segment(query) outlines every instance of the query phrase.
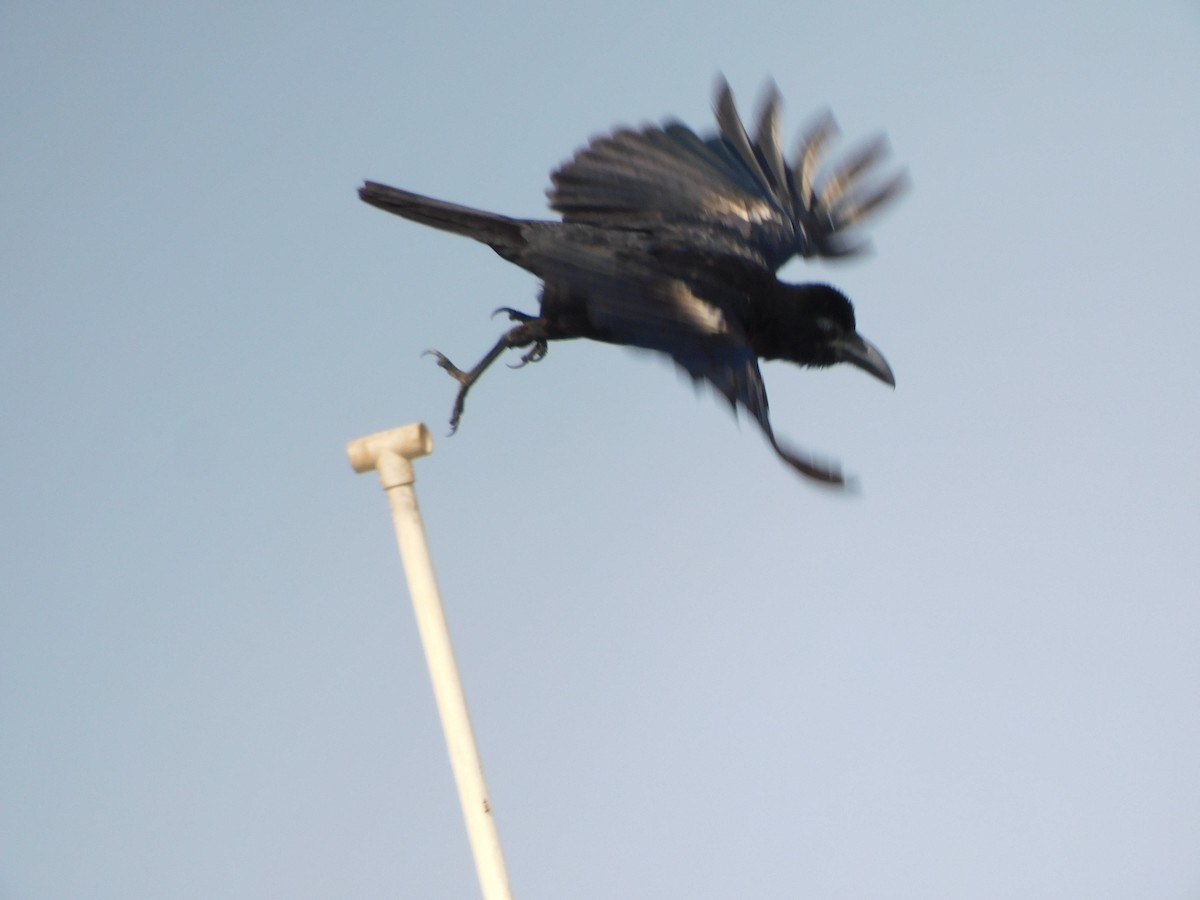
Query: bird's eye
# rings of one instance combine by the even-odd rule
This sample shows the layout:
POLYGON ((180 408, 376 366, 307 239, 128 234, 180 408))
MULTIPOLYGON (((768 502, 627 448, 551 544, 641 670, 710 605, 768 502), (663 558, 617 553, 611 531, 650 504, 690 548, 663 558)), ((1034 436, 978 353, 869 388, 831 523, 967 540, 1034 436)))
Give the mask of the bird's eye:
POLYGON ((837 332, 837 328, 834 322, 830 319, 826 317, 821 317, 816 320, 817 327, 823 336, 831 337, 837 332))

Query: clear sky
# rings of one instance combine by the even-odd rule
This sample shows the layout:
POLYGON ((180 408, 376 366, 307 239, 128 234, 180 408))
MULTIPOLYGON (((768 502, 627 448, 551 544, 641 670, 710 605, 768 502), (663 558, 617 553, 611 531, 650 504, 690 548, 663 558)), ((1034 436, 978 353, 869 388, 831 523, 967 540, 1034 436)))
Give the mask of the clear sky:
POLYGON ((345 441, 396 424, 427 421, 437 446, 418 466, 418 489, 517 898, 1195 898, 1200 895, 1200 298, 1200 9, 1195 2, 1008 3, 614 2, 583 4, 6 3, 0 9, 0 686, 0 898, 12 899, 476 897, 478 891, 385 505, 376 481, 349 470, 345 441), (861 332, 885 351, 898 377, 894 393, 860 372, 764 367, 777 431, 859 476, 861 492, 847 497, 804 483, 778 462, 757 433, 659 359, 612 346, 564 343, 519 373, 497 366, 476 388, 457 436, 443 437, 455 386, 421 351, 434 346, 464 364, 483 354, 505 324, 487 318, 496 305, 535 309, 536 281, 476 244, 384 215, 355 199, 363 177, 518 216, 543 216, 547 173, 594 133, 671 116, 706 131, 716 73, 726 74, 749 117, 768 76, 784 94, 788 135, 827 104, 851 139, 885 129, 914 189, 873 227, 870 259, 785 271, 835 282, 855 300, 861 332))

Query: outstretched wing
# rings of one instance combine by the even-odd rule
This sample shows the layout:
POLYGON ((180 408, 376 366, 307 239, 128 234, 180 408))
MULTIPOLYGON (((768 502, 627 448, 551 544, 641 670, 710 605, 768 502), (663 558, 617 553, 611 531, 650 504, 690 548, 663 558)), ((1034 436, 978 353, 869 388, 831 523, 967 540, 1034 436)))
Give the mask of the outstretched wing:
POLYGON ((886 142, 879 137, 847 155, 826 172, 820 164, 837 127, 827 112, 804 133, 790 165, 785 161, 779 138, 779 95, 773 85, 766 97, 753 139, 746 133, 727 83, 722 78, 718 85, 715 107, 719 134, 704 140, 682 124, 672 123, 635 130, 626 129, 595 139, 552 175, 550 206, 561 213, 564 221, 651 232, 668 247, 711 255, 735 256, 773 272, 794 255, 836 257, 861 251, 866 246, 847 232, 901 191, 907 182, 902 172, 880 180, 871 173, 887 152, 886 142))
POLYGON ((703 296, 684 279, 663 271, 663 267, 633 253, 616 257, 611 250, 566 241, 530 251, 534 267, 545 280, 547 296, 543 299, 543 312, 554 302, 553 291, 587 294, 586 314, 592 337, 666 353, 697 382, 704 381, 716 388, 735 409, 744 408, 756 421, 779 456, 802 475, 830 484, 845 484, 838 466, 782 444, 777 438, 770 423, 767 397, 756 355, 734 317, 725 313, 736 306, 736 298, 721 297, 720 291, 729 289, 715 281, 703 296))

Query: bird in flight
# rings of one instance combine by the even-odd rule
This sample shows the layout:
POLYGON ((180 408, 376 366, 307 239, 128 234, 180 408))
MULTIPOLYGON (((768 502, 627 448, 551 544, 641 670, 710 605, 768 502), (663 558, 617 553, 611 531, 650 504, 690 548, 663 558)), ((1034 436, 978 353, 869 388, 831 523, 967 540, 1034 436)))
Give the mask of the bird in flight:
POLYGON ((439 200, 369 181, 358 190, 362 201, 404 218, 478 240, 542 280, 538 315, 500 307, 514 324, 473 368, 463 371, 438 351, 428 351, 460 385, 450 418, 451 434, 458 427, 468 390, 506 349, 525 348, 520 365, 543 359, 551 341, 581 338, 665 352, 697 382, 709 382, 736 410, 743 407, 755 420, 778 455, 801 475, 836 486, 846 482, 838 466, 781 443, 771 426, 759 359, 782 359, 810 368, 849 363, 894 387, 894 374, 880 351, 858 334, 852 304, 841 292, 826 283, 783 283, 775 274, 792 256, 842 258, 866 249, 853 227, 897 195, 907 183, 905 174, 874 175, 887 151, 883 137, 867 142, 829 168, 821 165, 836 128, 830 113, 823 113, 804 133, 789 163, 781 150, 778 91, 770 86, 752 138, 742 123, 727 82, 718 81, 715 105, 718 134, 702 138, 679 122, 618 131, 594 140, 552 174, 548 200, 562 221, 516 219, 439 200))

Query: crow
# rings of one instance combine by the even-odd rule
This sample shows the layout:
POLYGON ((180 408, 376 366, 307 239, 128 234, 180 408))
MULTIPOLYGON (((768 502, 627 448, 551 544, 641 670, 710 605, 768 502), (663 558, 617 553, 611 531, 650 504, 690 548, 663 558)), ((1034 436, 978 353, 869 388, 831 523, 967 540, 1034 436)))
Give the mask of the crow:
POLYGON ((837 289, 824 283, 785 283, 775 274, 792 256, 838 258, 860 253, 866 246, 849 231, 906 187, 904 172, 880 179, 869 174, 888 151, 882 136, 866 143, 824 172, 820 161, 837 128, 829 111, 819 115, 803 135, 790 164, 784 160, 779 134, 779 92, 770 84, 752 139, 742 124, 727 82, 718 79, 715 106, 718 134, 703 139, 679 122, 618 131, 594 139, 552 174, 548 199, 562 221, 517 219, 437 200, 367 180, 358 193, 364 202, 407 219, 478 240, 543 281, 538 316, 507 307, 497 309, 515 323, 473 369, 463 371, 438 351, 427 351, 460 384, 450 419, 451 434, 458 427, 468 390, 497 358, 510 348, 528 348, 517 367, 544 358, 550 341, 579 337, 666 353, 697 382, 709 382, 737 410, 740 406, 753 416, 777 454, 800 474, 834 486, 846 483, 838 466, 781 444, 773 430, 758 360, 784 359, 811 368, 850 362, 894 388, 893 373, 880 351, 858 334, 852 303, 837 289))

